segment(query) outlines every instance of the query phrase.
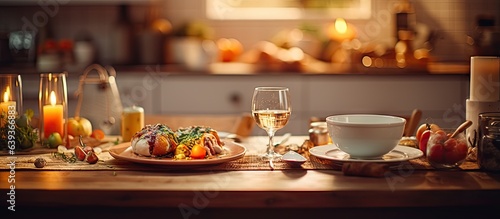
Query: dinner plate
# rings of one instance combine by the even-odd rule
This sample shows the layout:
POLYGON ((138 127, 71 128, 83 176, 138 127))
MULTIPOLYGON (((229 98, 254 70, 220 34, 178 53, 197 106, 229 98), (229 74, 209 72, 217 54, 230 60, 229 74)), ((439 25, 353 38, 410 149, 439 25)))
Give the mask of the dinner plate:
POLYGON ((310 154, 320 158, 340 162, 347 162, 345 161, 354 162, 364 162, 387 163, 400 162, 418 158, 424 155, 421 150, 411 147, 398 145, 390 152, 386 154, 379 158, 371 159, 357 159, 352 158, 346 153, 342 151, 336 146, 332 144, 327 145, 319 146, 314 147, 309 150, 310 154))
POLYGON ((147 157, 140 155, 138 155, 133 152, 129 142, 125 142, 114 146, 109 150, 110 155, 116 159, 129 161, 137 163, 148 164, 160 165, 179 166, 188 166, 205 165, 218 164, 235 160, 242 158, 246 154, 246 149, 243 145, 233 142, 226 142, 223 148, 225 153, 215 158, 205 159, 180 160, 176 160, 171 158, 159 158, 147 157))

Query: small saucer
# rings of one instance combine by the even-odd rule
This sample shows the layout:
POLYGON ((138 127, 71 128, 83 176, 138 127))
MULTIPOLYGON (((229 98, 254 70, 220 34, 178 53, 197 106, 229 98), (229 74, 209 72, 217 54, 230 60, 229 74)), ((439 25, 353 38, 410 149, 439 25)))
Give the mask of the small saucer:
POLYGON ((307 160, 306 158, 299 154, 293 151, 289 151, 283 155, 281 159, 286 162, 292 165, 300 165, 306 162, 307 160))
POLYGON ((397 145, 392 151, 386 154, 381 157, 371 159, 367 159, 353 158, 346 153, 342 151, 336 146, 332 144, 327 145, 314 147, 309 150, 310 154, 317 157, 329 160, 340 162, 347 162, 345 161, 354 162, 368 162, 387 163, 400 162, 409 160, 417 158, 423 156, 423 152, 418 149, 406 146, 397 145))

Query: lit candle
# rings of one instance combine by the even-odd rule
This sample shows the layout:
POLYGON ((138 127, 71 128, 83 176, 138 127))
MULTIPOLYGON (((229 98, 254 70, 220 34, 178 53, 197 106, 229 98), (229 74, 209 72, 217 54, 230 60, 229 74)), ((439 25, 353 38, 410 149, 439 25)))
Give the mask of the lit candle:
MULTIPOLYGON (((14 101, 9 101, 10 93, 10 87, 8 86, 7 85, 6 90, 3 95, 3 102, 0 103, 0 113, 4 113, 8 115, 9 110, 12 111, 12 110, 15 111, 16 109, 16 102, 14 101)), ((16 113, 17 115, 17 112, 16 113)))
POLYGON ((470 87, 470 100, 475 101, 488 101, 492 102, 496 101, 500 101, 500 57, 486 57, 488 56, 481 57, 477 56, 475 57, 471 57, 470 87))
POLYGON ((48 138, 52 133, 57 132, 62 136, 64 134, 63 131, 63 105, 56 105, 56 97, 54 91, 52 91, 50 95, 50 105, 47 105, 43 106, 43 114, 44 134, 44 138, 48 138))
POLYGON ((334 23, 335 24, 331 24, 328 28, 328 36, 333 40, 341 42, 345 40, 351 40, 355 38, 356 36, 356 32, 354 28, 343 19, 341 18, 337 18, 334 23))

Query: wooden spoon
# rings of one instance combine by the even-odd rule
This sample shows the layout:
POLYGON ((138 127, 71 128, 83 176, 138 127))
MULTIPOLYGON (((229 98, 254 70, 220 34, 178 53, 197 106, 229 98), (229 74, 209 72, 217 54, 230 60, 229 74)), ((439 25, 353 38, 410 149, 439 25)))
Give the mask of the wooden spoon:
POLYGON ((451 135, 450 138, 453 138, 460 133, 464 131, 473 124, 472 121, 468 120, 467 120, 464 122, 458 127, 457 128, 451 135))

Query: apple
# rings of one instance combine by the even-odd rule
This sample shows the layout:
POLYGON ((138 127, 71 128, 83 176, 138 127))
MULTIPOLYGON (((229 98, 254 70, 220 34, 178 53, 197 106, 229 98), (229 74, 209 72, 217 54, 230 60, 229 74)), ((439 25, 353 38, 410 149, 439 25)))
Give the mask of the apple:
POLYGON ((78 136, 87 137, 91 135, 93 130, 92 131, 92 126, 91 122, 87 119, 82 117, 73 117, 68 119, 67 126, 67 130, 69 135, 74 136, 78 136))
POLYGON ((432 130, 430 131, 435 132, 441 129, 438 125, 431 123, 424 123, 420 125, 416 132, 416 136, 417 142, 420 142, 421 137, 425 130, 432 130))
POLYGON ((56 148, 63 143, 61 136, 58 132, 53 132, 48 138, 48 144, 50 148, 56 148))

